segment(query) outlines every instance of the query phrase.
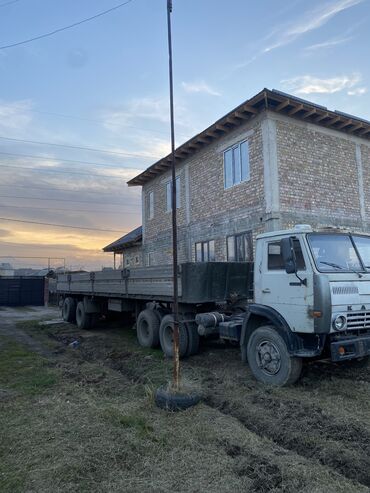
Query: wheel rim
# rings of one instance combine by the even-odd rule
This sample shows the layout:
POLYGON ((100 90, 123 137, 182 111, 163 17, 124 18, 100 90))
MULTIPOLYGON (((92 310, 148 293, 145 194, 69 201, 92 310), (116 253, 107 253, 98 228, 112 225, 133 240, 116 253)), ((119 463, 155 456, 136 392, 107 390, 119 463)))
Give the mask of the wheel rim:
POLYGON ((150 336, 149 329, 149 325, 147 321, 146 320, 142 320, 140 325, 140 329, 141 335, 142 336, 144 340, 148 340, 149 336, 150 336))
POLYGON ((281 365, 281 356, 280 352, 278 348, 274 343, 269 340, 264 340, 257 345, 257 350, 256 355, 257 363, 262 372, 269 376, 276 375, 280 371, 281 365))
POLYGON ((173 329, 171 325, 169 325, 165 328, 164 333, 164 337, 166 345, 172 348, 173 344, 173 329))

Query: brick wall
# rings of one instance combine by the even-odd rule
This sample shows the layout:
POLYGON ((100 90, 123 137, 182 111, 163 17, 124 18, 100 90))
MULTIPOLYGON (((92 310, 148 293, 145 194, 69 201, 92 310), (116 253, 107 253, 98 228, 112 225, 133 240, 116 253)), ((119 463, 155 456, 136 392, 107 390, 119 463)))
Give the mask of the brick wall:
POLYGON ((318 126, 279 118, 276 124, 276 132, 280 194, 279 198, 282 227, 288 227, 300 222, 310 223, 313 227, 330 226, 348 227, 358 231, 368 231, 370 215, 370 153, 369 146, 362 143, 361 139, 336 131, 324 129, 318 126))
MULTIPOLYGON (((242 126, 215 142, 198 151, 191 157, 179 163, 176 174, 180 177, 180 195, 181 206, 178 210, 178 248, 179 262, 195 260, 195 243, 199 241, 215 240, 216 261, 226 261, 226 236, 247 231, 261 229, 264 211, 264 193, 261 123, 261 117, 257 117, 254 121, 242 126), (249 146, 250 179, 228 189, 224 188, 223 152, 229 147, 246 139, 248 140, 249 146)), ((147 266, 149 252, 154 265, 171 263, 172 250, 171 239, 171 213, 166 212, 166 184, 171 178, 169 170, 143 186, 144 234, 143 251, 144 261, 147 266), (148 193, 154 191, 154 217, 150 220, 147 215, 148 193)))

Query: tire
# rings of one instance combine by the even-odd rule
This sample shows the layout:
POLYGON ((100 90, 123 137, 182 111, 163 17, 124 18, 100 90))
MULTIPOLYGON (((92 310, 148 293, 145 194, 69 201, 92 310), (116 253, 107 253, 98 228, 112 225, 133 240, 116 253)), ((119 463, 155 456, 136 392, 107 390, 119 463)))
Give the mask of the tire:
MULTIPOLYGON (((172 313, 163 317, 160 326, 159 334, 161 347, 166 357, 173 358, 173 325, 174 319, 172 313)), ((179 325, 179 354, 180 358, 185 356, 187 352, 188 346, 188 332, 186 326, 180 322, 179 325)))
POLYGON ((62 316, 63 320, 70 323, 74 323, 76 319, 76 300, 70 297, 66 297, 68 298, 65 298, 62 307, 62 316))
POLYGON ((155 403, 159 408, 171 411, 178 411, 187 409, 199 403, 200 399, 200 396, 196 394, 190 394, 174 393, 163 387, 160 387, 155 393, 155 403))
POLYGON ((299 379, 302 369, 302 358, 291 357, 284 339, 281 337, 273 326, 261 326, 252 333, 249 339, 247 349, 247 355, 248 363, 253 374, 258 381, 275 386, 285 386, 293 384, 299 379), (261 365, 264 361, 264 367, 261 365))
MULTIPOLYGON (((197 328, 197 324, 194 322, 186 322, 185 325, 187 330, 188 340, 188 347, 186 352, 186 356, 196 355, 199 351, 199 344, 200 340, 197 328)), ((189 314, 185 314, 185 320, 193 319, 195 315, 187 313, 189 314)))
POLYGON ((350 368, 356 369, 367 368, 370 364, 370 356, 363 356, 365 357, 355 359, 351 359, 343 361, 339 363, 340 366, 347 369, 352 369, 350 368))
POLYGON ((76 312, 76 318, 77 328, 87 330, 91 329, 92 325, 92 314, 88 314, 85 310, 84 303, 81 301, 77 303, 76 312))
POLYGON ((144 309, 146 310, 141 311, 138 317, 137 322, 137 338, 140 346, 150 348, 155 348, 159 346, 159 334, 160 322, 159 317, 154 311, 149 309, 144 309))

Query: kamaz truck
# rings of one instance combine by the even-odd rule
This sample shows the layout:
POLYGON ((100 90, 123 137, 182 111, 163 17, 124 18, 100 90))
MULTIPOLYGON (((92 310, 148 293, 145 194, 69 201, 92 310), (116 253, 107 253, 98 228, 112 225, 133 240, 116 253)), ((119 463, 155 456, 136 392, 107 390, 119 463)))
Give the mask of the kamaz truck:
MULTIPOLYGON (((292 229, 261 234, 256 237, 254 262, 226 262, 186 263, 179 265, 180 357, 190 356, 198 352, 200 338, 212 337, 240 344, 242 360, 248 364, 256 379, 267 384, 283 386, 298 381, 304 360, 326 359, 336 363, 338 372, 344 366, 366 366, 370 358, 370 236, 342 231, 314 231, 309 225, 298 225, 292 229)), ((166 356, 171 357, 173 353, 172 266, 157 266, 77 274, 58 275, 57 290, 61 299, 63 318, 69 322, 76 322, 79 328, 91 329, 99 318, 111 311, 132 313, 136 321, 137 338, 140 345, 154 348, 160 346, 166 356)))

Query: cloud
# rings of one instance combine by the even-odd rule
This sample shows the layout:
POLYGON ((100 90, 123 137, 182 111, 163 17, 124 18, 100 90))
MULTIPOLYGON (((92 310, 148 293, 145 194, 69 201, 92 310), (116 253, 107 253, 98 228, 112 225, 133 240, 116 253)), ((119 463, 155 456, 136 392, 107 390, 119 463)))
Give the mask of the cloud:
POLYGON ((186 82, 182 82, 181 84, 186 93, 202 93, 214 96, 221 96, 221 93, 217 91, 210 87, 207 83, 203 81, 198 81, 200 82, 194 82, 190 83, 186 82))
POLYGON ((32 101, 28 100, 23 100, 19 101, 11 102, 0 101, 0 130, 22 130, 26 128, 31 122, 32 118, 30 114, 30 110, 32 109, 33 105, 32 101))
POLYGON ((368 89, 365 87, 359 87, 348 91, 347 94, 351 96, 363 95, 363 94, 367 93, 368 89))
POLYGON ((304 49, 307 51, 313 51, 330 48, 343 44, 353 39, 353 37, 344 37, 342 38, 334 38, 323 42, 308 46, 304 49))
POLYGON ((317 29, 323 26, 335 16, 341 12, 350 8, 363 2, 365 0, 338 0, 338 1, 322 5, 314 9, 307 11, 301 18, 278 29, 269 36, 274 39, 261 52, 266 53, 275 49, 288 44, 292 42, 302 35, 317 29))
POLYGON ((235 69, 244 68, 261 56, 281 47, 290 44, 302 36, 308 33, 318 29, 323 26, 340 13, 363 2, 365 0, 338 0, 333 2, 322 4, 315 8, 306 11, 301 17, 297 18, 290 22, 280 25, 258 43, 263 46, 260 50, 256 49, 256 54, 251 57, 246 61, 236 65, 235 69))
POLYGON ((351 90, 356 91, 355 87, 361 80, 360 74, 353 74, 351 75, 346 75, 324 79, 308 75, 300 76, 289 79, 283 80, 281 82, 287 90, 299 95, 320 94, 333 94, 345 90, 349 90, 348 95, 351 90))

